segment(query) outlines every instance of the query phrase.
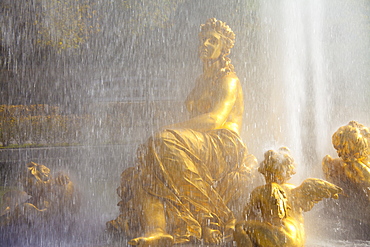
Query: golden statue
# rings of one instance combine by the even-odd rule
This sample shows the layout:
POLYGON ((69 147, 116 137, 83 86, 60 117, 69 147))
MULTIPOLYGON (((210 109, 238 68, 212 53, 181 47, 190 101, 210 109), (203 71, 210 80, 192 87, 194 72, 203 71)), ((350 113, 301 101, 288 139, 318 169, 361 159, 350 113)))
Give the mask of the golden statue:
POLYGON ((62 234, 69 230, 75 220, 75 215, 78 211, 80 206, 79 201, 79 196, 68 176, 59 172, 55 178, 51 175, 49 167, 32 162, 26 164, 26 173, 21 177, 24 191, 13 190, 4 194, 3 199, 4 199, 3 210, 0 216, 0 225, 2 229, 7 229, 25 231, 31 231, 36 235, 44 229, 49 228, 55 233, 62 234))
POLYGON ((121 213, 118 218, 107 223, 108 230, 131 237, 129 244, 141 246, 169 246, 173 244, 199 240, 211 244, 231 241, 235 219, 240 203, 248 197, 253 176, 253 170, 257 165, 255 157, 249 154, 239 135, 242 123, 244 107, 242 87, 228 56, 234 44, 235 35, 228 25, 211 17, 205 24, 201 25, 199 55, 203 63, 203 73, 196 81, 195 86, 186 99, 186 106, 191 116, 188 120, 165 127, 151 137, 138 149, 137 166, 129 168, 122 173, 121 185, 118 189, 118 193, 122 200, 119 204, 121 213))
POLYGON ((287 246, 293 247, 304 246, 305 236, 303 221, 303 213, 311 210, 315 203, 319 202, 324 198, 338 198, 338 194, 342 192, 342 189, 335 185, 326 181, 315 178, 310 178, 303 181, 301 185, 297 187, 287 182, 294 173, 295 163, 287 148, 282 148, 278 151, 270 150, 264 154, 264 160, 260 165, 258 171, 264 175, 267 184, 258 187, 252 191, 249 202, 243 211, 247 219, 238 223, 235 228, 234 239, 238 246, 246 247, 251 246, 265 247, 276 246, 282 247, 287 246))
POLYGON ((370 132, 368 128, 361 124, 351 120, 349 124, 341 127, 333 134, 332 139, 333 146, 337 151, 339 158, 333 158, 329 155, 323 158, 322 166, 324 174, 327 180, 340 186, 345 190, 346 197, 341 197, 338 203, 332 204, 329 201, 326 209, 336 215, 340 215, 340 219, 345 222, 347 221, 349 227, 360 226, 351 235, 359 234, 359 231, 363 231, 365 236, 369 239, 370 229, 370 171, 369 150, 370 132))

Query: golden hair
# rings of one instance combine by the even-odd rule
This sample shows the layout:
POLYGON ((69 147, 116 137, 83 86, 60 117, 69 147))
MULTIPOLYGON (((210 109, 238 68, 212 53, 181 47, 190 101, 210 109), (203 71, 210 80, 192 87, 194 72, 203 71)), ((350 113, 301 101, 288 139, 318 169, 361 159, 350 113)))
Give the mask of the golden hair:
POLYGON ((288 179, 292 175, 296 173, 294 171, 295 167, 295 163, 293 158, 290 153, 289 149, 285 147, 281 147, 278 151, 272 150, 268 150, 264 155, 264 160, 260 164, 258 171, 273 182, 278 182, 274 180, 276 180, 277 176, 282 175, 287 176, 288 179))
POLYGON ((221 74, 217 76, 218 78, 228 74, 228 73, 233 72, 234 72, 234 67, 231 63, 231 59, 227 57, 230 53, 231 48, 233 48, 235 41, 235 34, 232 30, 226 23, 216 19, 217 18, 211 18, 206 21, 206 23, 201 25, 200 27, 200 31, 199 35, 200 35, 205 32, 212 31, 214 31, 220 34, 223 46, 222 47, 222 53, 220 57, 222 67, 220 72, 221 74))
POLYGON ((370 132, 368 128, 361 124, 355 121, 351 121, 348 125, 340 127, 332 136, 332 142, 334 147, 337 151, 339 157, 340 157, 345 161, 351 161, 360 160, 367 157, 369 155, 368 148, 368 140, 370 136, 370 132))

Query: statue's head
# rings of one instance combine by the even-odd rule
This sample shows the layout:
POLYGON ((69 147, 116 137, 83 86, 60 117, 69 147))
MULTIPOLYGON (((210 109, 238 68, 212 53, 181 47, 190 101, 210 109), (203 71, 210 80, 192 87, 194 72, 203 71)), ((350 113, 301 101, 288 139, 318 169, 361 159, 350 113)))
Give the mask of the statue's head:
POLYGON ((264 160, 260 164, 258 171, 264 175, 266 182, 274 182, 280 184, 284 183, 289 180, 291 176, 295 174, 295 163, 293 158, 290 153, 289 149, 285 147, 281 147, 278 151, 272 150, 267 151, 264 155, 264 160))
POLYGON ((50 173, 50 169, 43 165, 38 164, 33 162, 31 162, 26 165, 27 170, 23 181, 23 185, 26 192, 30 194, 40 193, 45 190, 48 185, 50 184, 50 180, 51 176, 50 173))
POLYGON ((368 139, 370 136, 370 132, 368 128, 361 124, 355 121, 351 121, 348 125, 340 127, 332 136, 332 142, 334 147, 337 151, 339 157, 343 159, 346 162, 359 161, 363 160, 367 158, 369 154, 368 149, 368 139))
MULTIPOLYGON (((235 40, 235 34, 231 29, 226 23, 221 21, 214 18, 209 18, 205 24, 200 25, 200 30, 199 37, 201 42, 200 47, 205 46, 205 42, 207 42, 214 47, 218 55, 217 57, 224 57, 230 54, 230 49, 234 46, 235 40)), ((200 50, 200 55, 202 58, 202 50, 200 50)))

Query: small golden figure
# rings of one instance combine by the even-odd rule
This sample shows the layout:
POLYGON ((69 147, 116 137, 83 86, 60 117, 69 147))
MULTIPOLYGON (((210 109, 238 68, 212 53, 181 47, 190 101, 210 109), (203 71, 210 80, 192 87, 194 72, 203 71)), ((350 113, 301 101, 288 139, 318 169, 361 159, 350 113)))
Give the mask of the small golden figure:
POLYGON ((198 239, 210 244, 215 244, 231 240, 238 207, 250 191, 253 175, 253 170, 257 165, 255 157, 249 154, 239 135, 243 117, 244 105, 242 87, 228 56, 234 44, 235 35, 228 25, 211 17, 205 24, 201 25, 199 55, 203 63, 203 73, 197 80, 195 86, 186 99, 186 107, 190 114, 190 119, 164 128, 153 136, 138 150, 138 166, 124 171, 118 192, 122 200, 119 204, 121 213, 118 218, 107 223, 107 229, 132 238, 128 244, 142 246, 167 246, 177 243, 184 243, 198 239))
POLYGON ((79 197, 75 190, 74 186, 69 177, 63 174, 58 174, 54 179, 50 173, 50 169, 43 165, 31 162, 27 164, 25 174, 22 178, 23 187, 24 191, 13 191, 6 193, 7 197, 5 202, 11 202, 7 205, 3 205, 5 209, 2 213, 0 226, 5 229, 9 226, 16 231, 17 228, 29 231, 33 229, 35 234, 44 228, 47 227, 54 232, 62 233, 63 231, 68 230, 75 220, 75 214, 79 209, 79 197))
POLYGON ((8 225, 12 220, 12 216, 17 208, 17 206, 23 203, 29 199, 29 196, 25 191, 12 189, 3 194, 2 199, 2 203, 0 209, 0 226, 8 225))
POLYGON ((370 230, 370 171, 369 150, 370 132, 368 128, 361 124, 352 120, 349 124, 341 127, 333 134, 332 139, 333 146, 337 151, 339 158, 333 158, 329 155, 325 156, 322 162, 322 166, 325 177, 328 181, 334 183, 343 188, 347 197, 341 197, 337 204, 328 202, 326 209, 335 215, 340 215, 340 220, 348 223, 346 227, 354 227, 356 231, 352 231, 352 238, 356 235, 363 235, 369 239, 370 230))
POLYGON ((324 198, 338 198, 338 194, 342 192, 342 189, 333 184, 317 178, 310 178, 303 181, 301 185, 297 187, 287 182, 294 173, 295 165, 294 161, 287 148, 282 148, 277 152, 271 149, 264 154, 264 160, 260 165, 259 172, 263 174, 267 184, 258 187, 252 191, 250 200, 245 209, 246 221, 239 222, 235 227, 234 238, 238 246, 244 247, 253 246, 264 247, 277 246, 282 247, 287 246, 291 247, 304 246, 305 238, 303 219, 303 213, 311 210, 315 203, 319 202, 324 198))

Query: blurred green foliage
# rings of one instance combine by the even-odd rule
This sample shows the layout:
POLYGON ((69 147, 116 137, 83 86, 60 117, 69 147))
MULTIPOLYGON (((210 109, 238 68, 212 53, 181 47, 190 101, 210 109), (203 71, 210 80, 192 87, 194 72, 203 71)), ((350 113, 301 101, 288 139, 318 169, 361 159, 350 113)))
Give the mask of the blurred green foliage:
POLYGON ((34 22, 38 35, 37 44, 55 47, 59 52, 64 49, 73 48, 77 48, 94 34, 100 32, 99 19, 99 15, 95 8, 95 4, 85 0, 63 0, 65 1, 55 0, 43 1, 37 0, 40 4, 40 8, 36 13, 36 18, 34 22))
POLYGON ((69 115, 63 115, 59 113, 59 108, 54 106, 42 105, 0 105, 0 142, 7 147, 14 147, 14 143, 18 147, 28 145, 34 146, 40 144, 73 143, 77 143, 82 140, 78 138, 84 121, 88 121, 88 116, 69 115))
POLYGON ((18 148, 48 146, 90 145, 115 144, 120 144, 125 143, 125 132, 132 127, 132 120, 137 125, 141 123, 130 118, 130 113, 127 107, 119 103, 112 103, 106 112, 97 116, 92 114, 61 114, 59 107, 42 104, 36 105, 0 105, 0 142, 3 148, 18 148))
POLYGON ((121 1, 121 5, 128 15, 132 32, 137 33, 141 32, 145 28, 163 28, 167 27, 171 25, 169 21, 171 16, 176 10, 179 4, 183 3, 185 0, 128 0, 121 1))

